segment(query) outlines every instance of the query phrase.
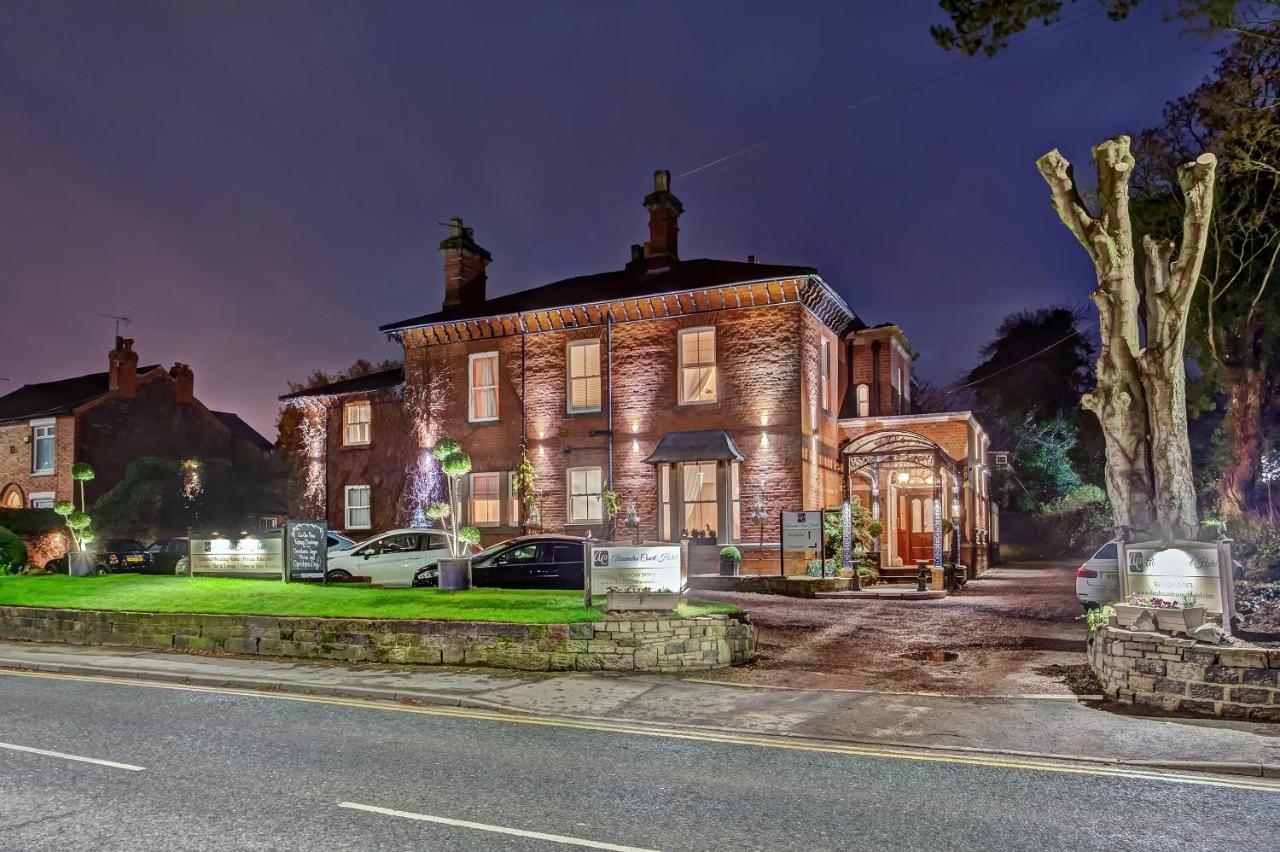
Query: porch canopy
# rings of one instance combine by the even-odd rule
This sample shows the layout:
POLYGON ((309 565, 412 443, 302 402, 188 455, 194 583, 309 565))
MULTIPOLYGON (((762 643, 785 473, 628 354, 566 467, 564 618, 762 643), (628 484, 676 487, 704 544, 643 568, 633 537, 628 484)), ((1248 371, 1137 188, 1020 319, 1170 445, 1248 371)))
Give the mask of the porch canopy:
POLYGON ((744 461, 745 457, 726 430, 719 429, 668 432, 662 436, 654 450, 643 462, 650 464, 691 462, 700 461, 744 461))
MULTIPOLYGON (((943 564, 942 502, 942 472, 950 474, 953 501, 959 498, 960 471, 955 461, 935 442, 920 434, 902 430, 880 430, 852 439, 842 449, 843 472, 842 493, 845 506, 849 506, 852 496, 852 482, 854 475, 864 476, 870 481, 873 498, 873 515, 880 520, 879 483, 881 473, 924 469, 930 471, 934 505, 934 565, 943 564)), ((847 508, 844 513, 846 567, 850 567, 850 512, 847 508)), ((953 517, 951 562, 958 562, 958 524, 953 517)))

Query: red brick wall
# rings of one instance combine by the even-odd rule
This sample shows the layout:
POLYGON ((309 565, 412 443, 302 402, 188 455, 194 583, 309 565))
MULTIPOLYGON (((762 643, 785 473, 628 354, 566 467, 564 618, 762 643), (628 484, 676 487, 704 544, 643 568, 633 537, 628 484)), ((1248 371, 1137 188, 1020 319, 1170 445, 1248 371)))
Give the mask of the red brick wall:
POLYGON ((118 482, 130 461, 145 456, 176 458, 230 456, 231 439, 228 431, 198 404, 179 405, 175 400, 174 384, 166 375, 140 381, 135 396, 110 396, 82 411, 76 418, 74 461, 87 461, 95 468, 96 477, 86 486, 86 496, 90 503, 118 482))
MULTIPOLYGON (((643 462, 663 434, 672 431, 719 428, 728 430, 746 457, 741 469, 743 515, 754 495, 762 490, 771 512, 808 506, 802 476, 801 457, 808 452, 801 386, 801 353, 817 333, 816 322, 801 305, 789 304, 615 324, 613 328, 614 487, 624 504, 634 499, 642 522, 641 535, 650 538, 658 536, 657 469, 643 462), (676 348, 679 329, 715 326, 719 401, 705 405, 678 405, 676 348)), ((408 347, 406 353, 407 383, 420 386, 433 382, 440 388, 438 409, 430 413, 430 434, 454 436, 472 457, 475 472, 510 472, 518 462, 521 433, 521 337, 514 336, 425 347, 408 347), (483 424, 468 423, 467 392, 468 356, 483 351, 499 352, 499 422, 483 424)), ((524 406, 531 457, 540 487, 547 494, 542 507, 544 529, 558 530, 566 527, 566 468, 581 466, 608 468, 607 435, 597 433, 608 429, 607 413, 566 414, 566 345, 571 339, 601 339, 602 396, 607 399, 608 360, 604 327, 531 333, 524 338, 525 384, 524 406)), ((835 420, 824 418, 824 435, 835 436, 835 420)), ((820 439, 820 450, 834 454, 829 437, 820 439)))
POLYGON ((419 454, 400 391, 396 389, 344 396, 329 401, 326 440, 328 511, 327 521, 331 529, 346 530, 345 511, 345 487, 351 485, 368 485, 371 489, 371 530, 349 530, 353 538, 361 539, 374 533, 411 524, 415 508, 405 490, 412 468, 418 463, 419 454), (370 444, 344 446, 343 404, 369 400, 371 408, 370 444))
POLYGON ((32 475, 32 432, 31 421, 22 421, 0 425, 0 495, 11 485, 16 485, 22 492, 25 506, 29 506, 31 493, 54 492, 56 500, 70 499, 72 482, 69 470, 74 460, 75 422, 71 416, 56 417, 55 440, 55 473, 51 475, 32 475))

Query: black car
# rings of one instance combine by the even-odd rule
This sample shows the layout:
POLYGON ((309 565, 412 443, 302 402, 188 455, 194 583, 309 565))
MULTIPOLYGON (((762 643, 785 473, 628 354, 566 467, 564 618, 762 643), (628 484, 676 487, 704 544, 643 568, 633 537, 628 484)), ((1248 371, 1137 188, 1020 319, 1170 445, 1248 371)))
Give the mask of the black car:
MULTIPOLYGON (((146 562, 145 545, 141 540, 126 538, 112 538, 93 542, 88 545, 88 552, 93 557, 94 573, 101 574, 141 571, 146 562)), ((49 561, 44 568, 49 571, 59 573, 68 573, 68 556, 63 556, 49 561)))
POLYGON ((159 539, 146 548, 146 565, 143 573, 154 574, 174 574, 176 563, 183 557, 187 556, 189 547, 188 539, 184 537, 159 539))
MULTIPOLYGON (((537 535, 520 537, 489 547, 472 557, 472 580, 474 586, 519 589, 582 589, 584 585, 584 544, 582 538, 560 535, 537 535)), ((418 571, 413 580, 413 587, 436 587, 438 583, 438 567, 434 563, 418 571)))

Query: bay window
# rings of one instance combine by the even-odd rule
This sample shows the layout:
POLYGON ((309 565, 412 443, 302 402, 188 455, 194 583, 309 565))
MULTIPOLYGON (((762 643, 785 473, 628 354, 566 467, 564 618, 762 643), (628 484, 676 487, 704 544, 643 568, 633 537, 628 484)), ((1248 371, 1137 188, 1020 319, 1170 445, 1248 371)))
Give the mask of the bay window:
POLYGON ((717 508, 717 462, 687 462, 681 465, 683 505, 683 528, 688 531, 709 529, 719 531, 717 508))
POLYGON ((498 398, 498 352, 493 352, 471 354, 469 361, 469 418, 471 422, 497 421, 499 415, 498 398))

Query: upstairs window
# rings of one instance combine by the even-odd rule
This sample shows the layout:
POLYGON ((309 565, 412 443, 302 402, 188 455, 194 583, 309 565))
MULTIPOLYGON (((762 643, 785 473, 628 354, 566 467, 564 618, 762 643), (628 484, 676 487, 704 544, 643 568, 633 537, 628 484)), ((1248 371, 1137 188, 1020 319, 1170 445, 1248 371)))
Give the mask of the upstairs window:
POLYGON ((499 415, 498 402, 498 352, 488 352, 470 355, 469 368, 469 419, 473 422, 496 421, 499 415))
POLYGON ((868 417, 870 414, 870 407, 869 386, 866 384, 859 384, 856 389, 857 417, 868 417))
POLYGON ((602 485, 602 469, 598 467, 586 467, 582 468, 572 468, 567 471, 569 499, 569 523, 574 524, 600 522, 603 516, 601 499, 602 485))
POLYGON ((55 431, 56 425, 54 419, 45 421, 33 421, 31 425, 32 429, 32 474, 46 474, 53 473, 55 468, 55 431))
POLYGON ((567 354, 568 370, 568 409, 569 413, 596 412, 601 410, 601 377, 600 344, 598 340, 572 341, 568 346, 567 354))
POLYGON ((500 487, 501 473, 472 473, 471 478, 471 522, 477 526, 498 526, 501 522, 500 487))
POLYGON ((679 359, 679 403, 684 404, 712 403, 717 401, 717 376, 715 350, 715 327, 682 330, 678 337, 679 359))
POLYGON ((344 418, 343 444, 348 446, 355 445, 365 445, 370 443, 371 415, 371 405, 369 401, 350 402, 343 406, 344 418))

